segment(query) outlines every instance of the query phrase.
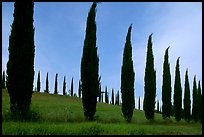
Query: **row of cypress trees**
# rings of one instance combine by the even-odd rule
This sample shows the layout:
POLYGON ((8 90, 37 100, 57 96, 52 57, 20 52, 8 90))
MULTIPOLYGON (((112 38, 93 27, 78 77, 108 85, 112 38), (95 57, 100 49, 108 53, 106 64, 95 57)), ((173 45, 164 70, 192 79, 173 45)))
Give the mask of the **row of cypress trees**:
MULTIPOLYGON (((35 52, 33 18, 33 12, 34 2, 30 1, 23 2, 16 1, 14 5, 14 20, 11 29, 11 34, 9 38, 9 59, 7 65, 7 87, 10 97, 10 109, 14 117, 15 116, 19 116, 23 120, 25 120, 29 111, 29 108, 33 91, 34 67, 34 58, 35 52)), ((88 14, 86 26, 86 33, 84 43, 83 52, 81 60, 81 84, 79 81, 80 88, 78 89, 82 91, 82 99, 84 114, 86 120, 94 120, 94 117, 96 110, 97 97, 101 98, 100 95, 101 89, 100 82, 100 78, 98 73, 99 69, 99 59, 97 54, 96 39, 96 26, 95 19, 97 2, 93 2, 93 3, 88 14)), ((121 71, 121 88, 122 108, 122 112, 127 122, 131 121, 135 104, 134 97, 134 84, 135 76, 132 57, 131 34, 132 25, 129 25, 125 46, 123 54, 123 59, 121 71)), ((147 57, 144 80, 145 82, 144 90, 145 89, 143 106, 144 108, 146 119, 154 119, 154 114, 156 90, 156 72, 154 68, 154 59, 152 49, 152 33, 149 37, 147 49, 147 57)), ((177 121, 180 119, 181 93, 179 63, 179 59, 178 57, 176 68, 176 74, 174 90, 174 99, 175 117, 177 121)), ((197 92, 202 89, 197 90, 195 82, 193 93, 193 102, 193 117, 198 118, 196 114, 200 115, 198 102, 203 99, 198 97, 201 94, 197 92)), ((57 94, 57 78, 58 74, 56 74, 55 81, 55 86, 54 93, 57 94)), ((65 77, 64 78, 63 91, 66 87, 65 77)), ((164 117, 169 117, 167 111, 164 112, 164 117)), ((46 85, 48 84, 48 74, 47 72, 46 85)), ((45 92, 49 92, 49 87, 47 86, 45 92)), ((40 83, 36 89, 40 90, 40 83)), ((115 101, 119 104, 119 99, 115 101)), ((170 88, 163 87, 165 90, 170 88)), ((168 91, 165 95, 170 93, 168 91)), ((164 69, 168 72, 168 69, 164 69)), ((167 74, 167 80, 169 77, 167 74)), ((165 83, 169 84, 169 81, 165 83)), ((162 108, 165 110, 165 107, 162 108)), ((72 85, 71 89, 73 89, 72 85)))

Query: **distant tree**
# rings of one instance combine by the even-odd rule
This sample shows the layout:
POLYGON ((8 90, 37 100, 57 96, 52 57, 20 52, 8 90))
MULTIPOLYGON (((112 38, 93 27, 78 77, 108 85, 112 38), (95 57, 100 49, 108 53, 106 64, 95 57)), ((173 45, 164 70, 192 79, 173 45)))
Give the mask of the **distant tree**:
POLYGON ((6 85, 5 76, 5 71, 3 71, 2 82, 2 89, 6 89, 6 85))
POLYGON ((177 60, 175 73, 175 77, 174 90, 174 109, 175 109, 174 111, 175 115, 175 119, 176 121, 180 121, 181 120, 182 108, 182 94, 181 81, 180 77, 179 62, 179 57, 177 60))
POLYGON ((54 94, 58 94, 58 83, 57 78, 58 74, 56 73, 55 79, 55 83, 54 94))
POLYGON ((112 105, 114 105, 114 89, 112 87, 112 105))
POLYGON ((81 92, 82 88, 81 85, 81 81, 79 79, 78 91, 78 95, 80 99, 81 97, 81 92))
POLYGON ((145 111, 145 115, 146 119, 151 120, 155 119, 154 118, 155 101, 156 93, 156 71, 154 69, 154 60, 152 48, 152 33, 149 37, 148 41, 147 52, 146 62, 145 75, 144 79, 145 83, 144 90, 143 110, 145 111))
POLYGON ((156 112, 159 113, 160 112, 159 109, 159 100, 157 100, 157 108, 156 112))
POLYGON ((45 92, 48 93, 49 93, 49 82, 48 77, 48 73, 47 71, 46 80, 46 87, 45 92))
POLYGON ((190 122, 191 112, 190 113, 191 107, 190 92, 190 88, 188 76, 188 70, 186 70, 185 78, 184 93, 184 119, 188 122, 190 122))
POLYGON ((41 85, 40 78, 40 71, 38 71, 37 86, 37 92, 40 92, 41 85))
POLYGON ((66 77, 64 75, 63 88, 63 95, 66 95, 66 77))
POLYGON ((11 33, 9 37, 9 49, 8 47, 9 54, 9 58, 7 64, 7 87, 10 98, 10 109, 13 117, 18 118, 22 120, 26 120, 28 117, 31 101, 33 91, 34 71, 34 58, 35 54, 34 35, 33 17, 34 9, 34 2, 32 1, 26 1, 22 2, 18 1, 15 1, 14 6, 14 12, 13 16, 14 18, 13 22, 11 26, 11 33))
POLYGON ((139 95, 138 104, 138 108, 140 111, 140 97, 139 95))
POLYGON ((196 76, 194 76, 193 87, 193 97, 192 112, 192 117, 195 122, 197 122, 199 118, 199 110, 197 109, 201 109, 197 107, 199 107, 198 104, 198 93, 196 81, 196 76))
POLYGON ((71 96, 73 96, 73 78, 72 76, 71 87, 71 96))
POLYGON ((198 90, 197 88, 198 94, 198 100, 197 98, 198 104, 198 119, 202 121, 202 100, 201 91, 200 80, 198 83, 198 90))
POLYGON ((98 94, 99 98, 99 102, 102 102, 101 95, 102 97, 101 88, 101 83, 99 83, 99 96, 98 94))
POLYGON ((123 54, 123 59, 121 73, 121 85, 122 107, 122 111, 123 115, 127 122, 130 122, 132 118, 133 114, 133 111, 135 107, 134 92, 134 84, 135 76, 133 64, 132 55, 131 37, 131 33, 132 25, 130 25, 128 29, 128 32, 126 37, 126 41, 123 54))
POLYGON ((96 10, 97 2, 93 2, 93 3, 88 14, 86 26, 86 33, 84 42, 83 53, 81 61, 81 71, 82 91, 82 99, 84 114, 86 120, 93 120, 96 110, 97 99, 98 95, 99 87, 99 77, 98 73, 99 69, 99 59, 97 54, 96 39, 96 21, 95 23, 96 10))
POLYGON ((105 92, 105 103, 109 104, 107 103, 109 103, 109 98, 107 88, 107 87, 106 85, 105 92))
POLYGON ((118 105, 119 107, 119 89, 116 95, 116 98, 115 105, 118 105))
POLYGON ((163 119, 168 118, 170 118, 172 106, 171 99, 171 78, 170 69, 170 65, 168 61, 168 51, 169 47, 168 47, 165 52, 164 58, 163 69, 163 76, 162 91, 162 115, 163 119))

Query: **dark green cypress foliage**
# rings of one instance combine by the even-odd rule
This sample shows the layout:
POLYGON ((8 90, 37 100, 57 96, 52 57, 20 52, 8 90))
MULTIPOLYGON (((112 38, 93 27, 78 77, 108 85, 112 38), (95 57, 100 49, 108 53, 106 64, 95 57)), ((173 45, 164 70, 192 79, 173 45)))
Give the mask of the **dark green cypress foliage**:
POLYGON ((21 120, 25 120, 27 118, 32 96, 33 91, 34 69, 34 55, 35 51, 34 38, 34 28, 33 24, 34 2, 30 1, 23 2, 17 1, 14 4, 14 12, 13 16, 14 18, 13 23, 11 26, 11 33, 9 37, 9 59, 7 63, 7 87, 10 98, 10 109, 13 115, 13 116, 21 118, 21 120))
POLYGON ((134 76, 135 76, 134 72, 132 56, 131 36, 131 34, 132 25, 130 25, 130 26, 128 29, 128 33, 127 33, 125 46, 123 56, 122 68, 121 73, 121 84, 122 102, 122 112, 127 122, 130 122, 132 118, 133 114, 133 110, 135 107, 134 90, 134 76))
POLYGON ((81 89, 82 91, 81 86, 81 81, 79 79, 78 91, 78 95, 80 99, 81 97, 81 89))
POLYGON ((57 80, 58 74, 56 72, 55 81, 54 94, 58 94, 58 81, 57 80))
POLYGON ((199 110, 198 105, 198 93, 196 81, 196 76, 194 76, 193 87, 193 97, 192 112, 192 117, 195 122, 197 122, 199 117, 199 113, 198 115, 199 111, 198 108, 199 110))
POLYGON ((201 121, 203 120, 201 120, 202 118, 202 102, 201 89, 200 82, 199 80, 198 87, 198 116, 201 121))
POLYGON ((64 75, 63 88, 63 95, 66 95, 66 77, 64 75))
POLYGON ((81 71, 82 91, 82 98, 84 114, 86 120, 93 120, 96 110, 97 99, 99 88, 99 77, 98 73, 99 69, 99 59, 97 55, 96 38, 96 25, 95 21, 96 11, 97 2, 93 2, 93 3, 88 14, 86 28, 86 33, 84 42, 83 53, 81 61, 81 71))
POLYGON ((157 111, 155 112, 159 113, 160 112, 159 109, 159 100, 157 100, 157 111))
POLYGON ((149 37, 148 42, 147 53, 146 64, 145 73, 144 82, 145 80, 144 93, 143 109, 145 112, 145 117, 149 120, 153 120, 154 118, 155 101, 156 93, 156 71, 154 69, 154 60, 152 48, 152 33, 149 37))
POLYGON ((162 103, 163 101, 162 106, 162 115, 163 119, 168 118, 170 118, 172 106, 171 101, 171 81, 170 68, 170 64, 168 62, 168 51, 169 47, 168 47, 165 52, 164 58, 163 69, 163 77, 162 92, 162 103))
POLYGON ((190 118, 191 114, 190 109, 191 111, 191 107, 190 92, 190 88, 188 76, 188 70, 186 70, 185 78, 184 93, 184 119, 188 122, 190 122, 190 118))
POLYGON ((6 83, 5 78, 5 71, 3 71, 2 82, 2 89, 5 89, 6 87, 5 81, 6 83))
POLYGON ((138 110, 140 110, 140 97, 139 95, 138 104, 138 110))
POLYGON ((38 72, 37 85, 37 92, 40 92, 41 85, 40 78, 40 71, 38 72))
POLYGON ((48 73, 47 71, 46 80, 46 86, 45 93, 49 93, 49 82, 48 77, 48 73))
POLYGON ((99 83, 99 93, 98 98, 99 96, 99 102, 101 102, 101 93, 102 95, 101 90, 101 83, 99 83))
POLYGON ((109 104, 109 99, 108 94, 107 87, 106 85, 105 92, 105 103, 109 104))
POLYGON ((112 105, 114 105, 114 89, 112 87, 112 105))
POLYGON ((119 107, 119 89, 118 91, 115 98, 116 98, 115 101, 115 105, 118 105, 119 107))
POLYGON ((180 77, 179 62, 179 57, 177 60, 175 73, 175 77, 174 90, 174 109, 175 119, 176 121, 180 121, 181 120, 182 108, 182 94, 181 81, 180 77))
POLYGON ((72 76, 71 87, 71 96, 73 96, 73 78, 72 76))

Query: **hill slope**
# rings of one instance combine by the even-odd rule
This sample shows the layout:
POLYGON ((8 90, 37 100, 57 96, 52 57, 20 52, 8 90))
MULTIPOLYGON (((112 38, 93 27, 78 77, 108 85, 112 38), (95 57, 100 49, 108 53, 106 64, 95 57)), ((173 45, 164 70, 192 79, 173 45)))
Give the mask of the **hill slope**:
POLYGON ((163 120, 161 114, 155 113, 155 121, 149 121, 145 119, 144 111, 140 111, 135 109, 131 123, 127 123, 123 118, 121 110, 121 106, 116 106, 108 104, 98 102, 95 115, 96 119, 94 122, 88 122, 84 120, 83 109, 81 98, 66 96, 49 94, 45 93, 33 93, 32 98, 31 109, 34 113, 37 118, 37 120, 29 122, 24 122, 12 121, 9 116, 9 96, 7 91, 2 90, 2 128, 3 134, 55 134, 59 135, 64 134, 202 134, 202 127, 201 123, 193 123, 195 122, 188 123, 183 120, 176 122, 173 117, 169 120, 163 120))

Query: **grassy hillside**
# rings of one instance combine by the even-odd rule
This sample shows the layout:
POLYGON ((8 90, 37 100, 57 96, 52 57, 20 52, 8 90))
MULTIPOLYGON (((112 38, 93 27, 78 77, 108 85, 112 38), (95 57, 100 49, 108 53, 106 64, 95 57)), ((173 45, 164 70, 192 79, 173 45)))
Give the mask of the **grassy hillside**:
POLYGON ((32 99, 31 110, 33 112, 33 116, 37 118, 37 120, 26 122, 13 121, 10 119, 9 104, 9 96, 7 91, 2 90, 2 129, 3 135, 13 134, 23 135, 21 134, 50 135, 59 135, 74 134, 78 135, 85 134, 134 134, 154 134, 158 135, 171 134, 190 134, 188 135, 202 134, 202 124, 193 122, 188 123, 183 120, 176 122, 173 117, 169 120, 163 120, 161 114, 155 113, 155 121, 149 121, 145 119, 144 111, 140 111, 135 109, 131 123, 127 123, 123 118, 121 110, 121 106, 116 106, 108 104, 102 103, 97 103, 97 111, 95 115, 97 119, 93 122, 88 122, 84 120, 83 109, 82 102, 80 98, 67 96, 47 94, 45 93, 33 93, 32 99))

